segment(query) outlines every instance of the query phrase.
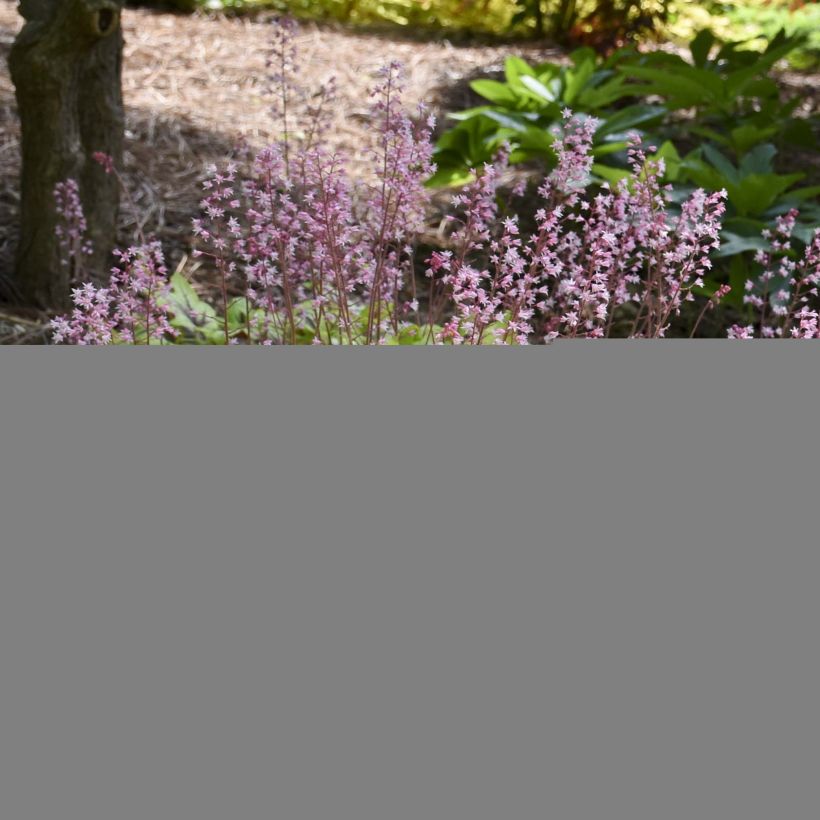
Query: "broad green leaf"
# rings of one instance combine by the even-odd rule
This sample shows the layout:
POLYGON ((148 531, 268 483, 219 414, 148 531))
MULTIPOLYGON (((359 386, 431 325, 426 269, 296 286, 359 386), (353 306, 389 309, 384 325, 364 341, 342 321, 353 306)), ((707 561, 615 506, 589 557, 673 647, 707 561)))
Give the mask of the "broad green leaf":
POLYGON ((520 80, 521 76, 531 76, 535 77, 535 71, 526 61, 519 57, 515 56, 510 56, 505 61, 505 77, 509 86, 521 86, 520 80))
POLYGON ((533 127, 529 127, 524 133, 519 136, 518 141, 519 146, 523 149, 553 159, 555 155, 553 147, 555 137, 549 130, 533 127))
POLYGON ((724 97, 724 87, 722 78, 713 72, 690 67, 680 68, 673 72, 666 70, 647 67, 626 65, 619 69, 628 76, 648 81, 648 85, 643 88, 643 94, 655 94, 665 97, 678 107, 699 107, 707 104, 720 102, 724 97))
POLYGON ((494 80, 484 79, 471 81, 470 85, 471 89, 481 96, 493 103, 507 105, 515 107, 519 99, 513 90, 507 85, 494 80))
POLYGON ((776 201, 779 196, 798 180, 802 178, 803 174, 778 175, 774 174, 752 174, 745 177, 737 184, 726 186, 729 198, 740 216, 754 216, 762 214, 776 201))
POLYGON ((577 67, 588 65, 594 69, 598 58, 595 50, 590 47, 586 46, 574 50, 569 54, 569 58, 572 64, 577 67))
POLYGON ((221 331, 224 339, 224 333, 223 324, 220 317, 216 316, 214 308, 206 302, 200 298, 189 282, 179 270, 169 278, 169 293, 166 301, 171 313, 170 322, 173 327, 181 332, 185 338, 203 338, 207 339, 212 332, 221 331))
POLYGON ((558 77, 561 71, 561 66, 551 62, 545 62, 535 66, 535 76, 542 82, 548 82, 558 77))
POLYGON ((557 99, 557 93, 546 86, 536 77, 526 76, 520 78, 523 85, 532 93, 545 102, 554 103, 557 99))
POLYGON ((460 187, 469 183, 474 179, 474 174, 463 168, 440 168, 426 181, 426 186, 431 188, 450 187, 460 187))
POLYGON ((565 75, 563 101, 569 106, 573 105, 576 99, 590 80, 595 70, 595 62, 594 51, 590 57, 588 51, 581 50, 585 52, 582 58, 577 61, 575 67, 566 70, 565 75))
POLYGON ((676 147, 672 142, 667 140, 660 147, 658 151, 651 157, 655 160, 663 159, 666 169, 664 177, 668 182, 676 182, 680 173, 682 160, 676 147))
POLYGON ((596 139, 600 140, 616 135, 620 136, 633 129, 650 124, 660 122, 666 110, 663 106, 644 104, 636 104, 622 109, 603 120, 596 132, 596 139))
POLYGON ((777 152, 775 146, 767 143, 758 145, 744 156, 740 163, 740 170, 743 175, 755 173, 770 173, 772 170, 772 161, 777 152))
POLYGON ((804 119, 792 118, 780 129, 780 136, 785 143, 809 150, 816 150, 818 146, 818 141, 816 133, 810 122, 804 119))
POLYGON ((687 124, 687 133, 703 137, 716 143, 727 147, 731 147, 731 140, 727 135, 707 126, 691 125, 687 124))
POLYGON ((457 112, 448 113, 446 118, 457 121, 463 121, 471 119, 481 115, 492 108, 491 106, 479 106, 457 112))
POLYGON ((702 148, 703 155, 711 164, 715 168, 721 173, 728 183, 736 183, 740 180, 740 175, 738 171, 730 161, 715 147, 709 144, 705 144, 702 148))
POLYGON ((435 344, 436 335, 441 332, 442 328, 436 324, 432 328, 428 325, 421 326, 415 325, 400 328, 398 335, 391 335, 387 341, 387 345, 412 346, 422 346, 435 344))
POLYGON ((789 191, 787 197, 790 202, 801 203, 816 197, 820 197, 820 185, 814 185, 800 188, 789 191))
POLYGON ((764 99, 778 96, 779 88, 776 82, 768 77, 759 77, 748 82, 744 87, 743 96, 748 97, 754 97, 764 99))
POLYGON ((630 178, 630 171, 620 168, 613 167, 595 163, 592 166, 591 170, 594 175, 612 184, 616 184, 622 180, 630 178))
POLYGON ((725 175, 699 157, 695 151, 695 155, 690 154, 683 160, 680 167, 684 177, 696 185, 707 190, 716 191, 727 187, 727 179, 725 175))
POLYGON ((738 156, 742 156, 748 152, 756 145, 777 134, 779 129, 775 126, 767 128, 760 128, 750 124, 745 124, 731 130, 730 134, 732 147, 738 156))
POLYGON ((512 113, 499 111, 500 110, 491 108, 483 112, 483 116, 511 131, 517 133, 523 133, 530 127, 529 123, 516 116, 512 113))
POLYGON ((767 242, 760 235, 744 236, 726 231, 721 232, 721 248, 713 254, 717 258, 723 258, 733 256, 747 252, 767 248, 767 242))
POLYGON ((595 157, 600 157, 618 153, 627 149, 629 143, 625 141, 613 141, 595 145, 592 150, 592 155, 595 157))
POLYGON ((635 97, 637 89, 641 87, 636 84, 628 84, 626 76, 618 75, 618 76, 599 85, 588 85, 582 89, 576 98, 574 105, 580 110, 594 112, 607 107, 622 99, 635 97))

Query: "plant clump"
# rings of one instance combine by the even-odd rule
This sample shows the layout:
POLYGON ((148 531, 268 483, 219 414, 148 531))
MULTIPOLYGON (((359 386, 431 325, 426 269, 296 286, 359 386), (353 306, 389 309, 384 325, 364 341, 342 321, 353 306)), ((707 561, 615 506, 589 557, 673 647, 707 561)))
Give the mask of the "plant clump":
MULTIPOLYGON (((534 217, 524 220, 521 185, 503 197, 501 182, 511 154, 506 146, 475 172, 472 181, 453 196, 440 247, 419 256, 430 196, 424 182, 434 173, 432 134, 435 120, 422 106, 411 117, 402 105, 402 66, 392 62, 381 71, 370 102, 375 129, 370 178, 361 182, 347 171, 347 157, 327 149, 322 136, 333 93, 332 82, 317 95, 310 121, 295 127, 291 111, 298 62, 293 47, 293 25, 278 28, 272 63, 282 138, 259 153, 249 168, 212 168, 204 187, 201 217, 195 220, 196 254, 208 260, 218 277, 220 297, 213 303, 204 301, 179 270, 169 277, 159 244, 146 240, 121 254, 107 287, 77 284, 72 314, 53 320, 54 341, 79 344, 315 344, 319 345, 530 344, 565 338, 664 338, 686 324, 686 335, 695 335, 702 320, 731 290, 726 284, 710 291, 705 282, 720 244, 727 192, 696 189, 681 199, 664 180, 664 160, 634 132, 628 139, 629 171, 618 181, 593 186, 594 138, 600 123, 565 109, 552 137, 557 164, 538 186, 534 217)), ((731 337, 820 336, 815 300, 820 272, 820 231, 801 258, 788 243, 797 215, 793 212, 778 221, 757 261, 763 272, 746 283, 747 324, 733 324, 725 334, 731 337)), ((82 282, 82 218, 68 182, 57 191, 66 256, 78 283, 82 282)), ((116 171, 107 157, 97 157, 110 173, 116 171)))

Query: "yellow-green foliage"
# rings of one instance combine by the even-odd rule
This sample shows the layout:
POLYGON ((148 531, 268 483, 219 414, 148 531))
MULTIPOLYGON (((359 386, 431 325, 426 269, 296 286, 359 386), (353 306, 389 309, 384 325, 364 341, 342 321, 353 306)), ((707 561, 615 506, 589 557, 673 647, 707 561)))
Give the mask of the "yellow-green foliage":
MULTIPOLYGON (((330 19, 362 25, 387 23, 410 28, 457 30, 496 35, 527 35, 535 32, 534 0, 155 0, 188 12, 196 8, 238 12, 270 9, 308 19, 330 19)), ((820 53, 820 2, 810 2, 800 8, 790 11, 791 0, 718 0, 714 2, 696 3, 685 0, 644 0, 640 4, 641 13, 655 14, 665 6, 669 15, 657 34, 683 43, 688 42, 698 30, 711 29, 721 40, 758 40, 761 51, 765 46, 765 41, 783 27, 789 34, 806 33, 808 40, 803 56, 794 62, 812 64, 820 53)), ((575 34, 593 34, 602 24, 593 17, 602 7, 602 0, 540 0, 546 32, 554 32, 559 8, 570 9, 573 20, 587 21, 575 34)), ((613 0, 615 9, 626 5, 625 0, 613 0)), ((634 19, 638 9, 632 8, 627 16, 634 19)))
POLYGON ((501 33, 508 30, 515 10, 515 0, 181 0, 182 4, 189 5, 192 1, 204 9, 231 11, 249 11, 267 9, 290 13, 297 17, 311 19, 331 19, 358 24, 390 23, 401 26, 418 26, 492 33, 501 33))
MULTIPOLYGON (((447 30, 462 30, 488 34, 514 34, 525 35, 535 30, 535 20, 532 10, 534 0, 175 0, 181 7, 193 4, 211 10, 249 11, 263 9, 272 9, 310 19, 332 19, 362 25, 388 23, 409 27, 439 28, 447 30), (522 8, 529 9, 522 16, 522 8)), ((571 6, 577 19, 582 19, 595 13, 598 6, 597 0, 572 0, 569 4, 564 0, 541 0, 546 30, 550 29, 560 6, 571 6)), ((663 5, 663 0, 643 0, 643 10, 654 11, 663 5)))

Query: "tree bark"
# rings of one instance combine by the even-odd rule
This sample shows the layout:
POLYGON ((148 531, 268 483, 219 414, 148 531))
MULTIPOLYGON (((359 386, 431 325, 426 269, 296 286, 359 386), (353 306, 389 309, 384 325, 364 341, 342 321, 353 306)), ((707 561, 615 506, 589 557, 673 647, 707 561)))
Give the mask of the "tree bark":
POLYGON ((60 263, 60 247, 55 231, 58 223, 54 200, 55 184, 71 177, 79 182, 81 198, 94 251, 85 268, 95 281, 105 281, 115 240, 119 195, 118 181, 93 160, 93 154, 100 151, 112 157, 116 166, 121 168, 124 125, 121 79, 123 37, 119 18, 123 0, 20 0, 20 11, 26 21, 12 48, 8 62, 15 87, 22 128, 21 231, 15 274, 17 288, 27 302, 42 307, 66 307, 72 284, 69 268, 60 263))

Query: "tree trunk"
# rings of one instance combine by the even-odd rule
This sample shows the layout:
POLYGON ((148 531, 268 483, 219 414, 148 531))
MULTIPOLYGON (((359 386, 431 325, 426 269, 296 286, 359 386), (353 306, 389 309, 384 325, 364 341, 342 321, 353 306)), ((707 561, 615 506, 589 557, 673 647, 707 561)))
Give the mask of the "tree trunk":
POLYGON ((117 180, 92 159, 98 151, 113 157, 115 166, 121 167, 124 120, 121 85, 122 37, 120 18, 122 0, 21 0, 20 11, 26 21, 12 48, 8 62, 15 87, 22 128, 21 235, 16 264, 16 284, 25 301, 43 307, 66 307, 72 284, 69 268, 60 264, 60 251, 55 229, 58 223, 54 200, 55 184, 69 178, 78 180, 80 193, 94 252, 85 267, 93 280, 105 281, 115 240, 119 193, 117 180))

